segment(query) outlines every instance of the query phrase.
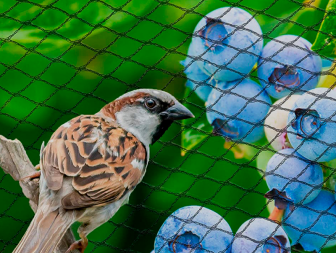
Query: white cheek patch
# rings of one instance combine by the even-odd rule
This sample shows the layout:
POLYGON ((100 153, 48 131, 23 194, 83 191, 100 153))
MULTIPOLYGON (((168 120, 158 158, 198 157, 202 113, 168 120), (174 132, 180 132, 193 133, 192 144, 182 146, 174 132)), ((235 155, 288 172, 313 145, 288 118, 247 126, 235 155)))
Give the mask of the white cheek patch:
POLYGON ((131 163, 131 166, 132 164, 133 168, 137 168, 141 171, 144 169, 145 165, 143 160, 134 159, 131 163))
POLYGON ((130 106, 124 108, 120 111, 115 114, 118 123, 122 128, 136 136, 143 144, 147 145, 151 144, 152 138, 156 131, 160 123, 160 119, 157 115, 150 112, 146 109, 140 106, 130 106))

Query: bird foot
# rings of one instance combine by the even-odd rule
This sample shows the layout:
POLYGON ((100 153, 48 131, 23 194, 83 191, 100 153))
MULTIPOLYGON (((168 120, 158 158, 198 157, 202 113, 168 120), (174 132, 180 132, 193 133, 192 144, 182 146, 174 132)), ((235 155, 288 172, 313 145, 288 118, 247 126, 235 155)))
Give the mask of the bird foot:
POLYGON ((39 178, 41 175, 41 171, 38 171, 28 176, 21 178, 20 181, 23 181, 27 179, 31 180, 37 178, 39 178))
POLYGON ((69 253, 74 250, 76 249, 80 250, 81 253, 85 253, 84 252, 88 244, 88 241, 86 240, 81 240, 83 239, 79 240, 71 244, 69 248, 65 253, 69 253))

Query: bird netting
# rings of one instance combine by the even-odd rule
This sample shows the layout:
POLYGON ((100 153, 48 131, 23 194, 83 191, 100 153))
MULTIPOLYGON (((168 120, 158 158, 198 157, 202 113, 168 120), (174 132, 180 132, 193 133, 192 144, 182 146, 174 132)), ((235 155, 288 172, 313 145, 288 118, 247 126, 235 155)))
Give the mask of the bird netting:
MULTIPOLYGON (((336 243, 335 163, 336 155, 336 93, 334 89, 336 78, 334 58, 335 54, 336 0, 184 0, 90 0, 78 1, 56 0, 1 0, 0 8, 0 134, 7 138, 21 140, 33 165, 38 164, 41 144, 48 141, 53 133, 60 125, 81 114, 95 114, 105 105, 128 91, 140 88, 152 88, 167 91, 176 97, 193 112, 195 118, 174 123, 161 139, 151 146, 150 159, 145 177, 132 194, 129 203, 122 207, 113 218, 90 234, 87 252, 151 252, 155 248, 155 252, 288 252, 311 251, 334 252, 336 243)), ((0 252, 12 252, 22 237, 34 215, 18 183, 0 169, 0 252)), ((71 228, 76 231, 78 223, 71 228)))

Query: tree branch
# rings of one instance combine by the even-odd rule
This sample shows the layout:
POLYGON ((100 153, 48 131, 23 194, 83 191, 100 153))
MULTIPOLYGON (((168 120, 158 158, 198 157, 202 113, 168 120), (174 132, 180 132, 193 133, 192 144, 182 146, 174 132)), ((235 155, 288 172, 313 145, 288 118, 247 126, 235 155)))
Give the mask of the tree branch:
MULTIPOLYGON (((39 196, 39 178, 34 179, 20 180, 21 179, 28 176, 33 174, 36 172, 35 168, 28 157, 24 148, 21 142, 17 140, 10 140, 0 135, 0 167, 16 181, 19 181, 19 183, 25 196, 29 199, 29 203, 33 211, 36 212, 38 204, 39 196)), ((56 253, 64 253, 75 240, 75 238, 70 228, 64 236, 57 248, 56 253)), ((71 252, 79 253, 78 249, 71 252)))

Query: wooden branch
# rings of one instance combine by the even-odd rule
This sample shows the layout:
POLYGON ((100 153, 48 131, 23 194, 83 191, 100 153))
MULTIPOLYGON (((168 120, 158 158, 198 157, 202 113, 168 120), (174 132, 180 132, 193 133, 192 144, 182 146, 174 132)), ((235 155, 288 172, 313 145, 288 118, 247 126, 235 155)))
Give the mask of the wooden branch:
MULTIPOLYGON (((24 148, 22 144, 19 140, 10 140, 0 135, 0 167, 16 181, 19 181, 19 183, 25 196, 29 199, 29 203, 34 212, 36 212, 38 204, 39 196, 39 178, 32 179, 19 180, 31 175, 36 172, 35 168, 28 157, 24 148)), ((70 228, 61 241, 57 248, 56 253, 64 253, 75 240, 75 238, 70 228)), ((78 249, 71 252, 79 253, 78 249)))

